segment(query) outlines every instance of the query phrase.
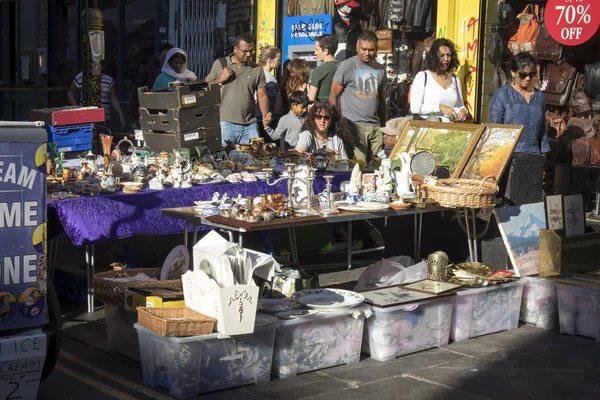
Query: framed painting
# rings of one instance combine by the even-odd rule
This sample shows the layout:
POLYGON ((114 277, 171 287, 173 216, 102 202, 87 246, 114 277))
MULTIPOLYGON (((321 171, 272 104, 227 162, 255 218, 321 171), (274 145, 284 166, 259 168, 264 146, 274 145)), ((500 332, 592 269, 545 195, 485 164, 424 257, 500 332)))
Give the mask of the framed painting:
POLYGON ((482 124, 482 129, 481 134, 459 178, 479 180, 489 176, 494 176, 498 183, 509 161, 514 149, 520 138, 523 130, 523 126, 516 125, 482 124))
POLYGON ((576 236, 585 234, 585 228, 586 224, 585 219, 585 213, 584 202, 582 193, 575 193, 573 194, 567 194, 563 196, 563 212, 565 236, 576 236))
POLYGON ((508 207, 496 208, 493 211, 497 220, 499 229, 504 242, 516 275, 520 277, 530 275, 536 275, 539 271, 539 229, 546 229, 546 222, 545 217, 544 206, 542 202, 538 203, 512 206, 508 207))
POLYGON ((546 222, 549 230, 563 230, 563 197, 560 193, 556 195, 547 195, 545 199, 546 222))
POLYGON ((401 166, 401 162, 396 156, 404 152, 415 153, 422 151, 430 152, 435 159, 436 169, 434 173, 438 178, 455 178, 459 177, 479 137, 481 126, 477 125, 410 120, 405 126, 399 138, 390 155, 392 162, 392 167, 401 166))

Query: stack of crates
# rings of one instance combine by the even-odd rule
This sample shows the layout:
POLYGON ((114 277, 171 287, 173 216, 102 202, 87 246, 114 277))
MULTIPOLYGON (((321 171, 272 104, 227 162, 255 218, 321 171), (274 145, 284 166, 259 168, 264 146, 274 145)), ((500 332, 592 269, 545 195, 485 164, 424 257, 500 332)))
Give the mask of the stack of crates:
POLYGON ((30 111, 29 119, 32 121, 44 121, 48 135, 48 142, 56 142, 56 151, 66 153, 84 151, 90 150, 92 145, 92 133, 95 122, 104 122, 105 118, 104 108, 95 107, 63 107, 59 108, 34 109, 30 111))
POLYGON ((147 87, 138 88, 140 107, 140 124, 143 131, 145 147, 154 152, 166 151, 170 152, 174 149, 187 148, 193 151, 196 146, 206 146, 211 151, 216 151, 221 149, 220 115, 219 110, 221 98, 220 86, 217 84, 200 83, 192 85, 176 87, 159 91, 149 91, 147 87))

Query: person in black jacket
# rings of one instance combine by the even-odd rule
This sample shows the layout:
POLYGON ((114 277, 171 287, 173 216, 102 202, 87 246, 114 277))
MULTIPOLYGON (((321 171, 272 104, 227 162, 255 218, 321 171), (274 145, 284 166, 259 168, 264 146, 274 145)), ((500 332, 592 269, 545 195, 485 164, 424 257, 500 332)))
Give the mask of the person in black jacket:
POLYGON ((334 33, 339 43, 345 43, 345 50, 340 51, 336 57, 337 61, 343 61, 355 55, 356 55, 356 46, 358 37, 362 31, 360 20, 363 19, 360 3, 355 0, 335 0, 336 11, 333 17, 333 21, 334 33))

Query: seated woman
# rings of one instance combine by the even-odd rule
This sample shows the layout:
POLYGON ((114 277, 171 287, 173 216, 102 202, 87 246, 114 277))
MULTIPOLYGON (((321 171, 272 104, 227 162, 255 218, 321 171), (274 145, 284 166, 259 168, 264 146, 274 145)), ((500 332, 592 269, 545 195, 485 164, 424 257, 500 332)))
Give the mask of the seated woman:
POLYGON ((329 150, 333 151, 339 157, 346 159, 348 158, 344 142, 350 145, 354 142, 351 132, 335 107, 326 101, 319 101, 313 105, 308 114, 302 127, 295 150, 299 152, 306 152, 310 153, 321 152, 329 150))
POLYGON ((425 64, 426 70, 419 72, 415 75, 411 89, 410 100, 410 107, 412 114, 417 114, 423 118, 427 118, 432 113, 444 122, 464 121, 469 113, 464 105, 460 80, 453 72, 459 67, 459 60, 453 43, 447 39, 436 39, 425 58, 425 64))
POLYGON ((195 73, 187 69, 187 55, 181 48, 173 48, 168 51, 160 74, 156 79, 152 89, 153 90, 167 89, 170 82, 174 82, 176 81, 185 84, 198 80, 198 79, 195 73))

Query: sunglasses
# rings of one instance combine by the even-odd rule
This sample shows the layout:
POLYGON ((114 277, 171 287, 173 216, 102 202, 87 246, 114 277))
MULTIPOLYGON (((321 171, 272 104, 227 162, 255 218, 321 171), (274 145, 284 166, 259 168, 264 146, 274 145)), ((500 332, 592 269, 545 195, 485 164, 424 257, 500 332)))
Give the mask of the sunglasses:
POLYGON ((315 120, 322 120, 329 121, 333 118, 331 116, 325 115, 321 115, 317 114, 314 116, 315 120))
POLYGON ((528 77, 532 79, 537 75, 537 72, 528 72, 530 73, 524 72, 518 72, 518 75, 521 80, 526 79, 524 78, 528 77))

